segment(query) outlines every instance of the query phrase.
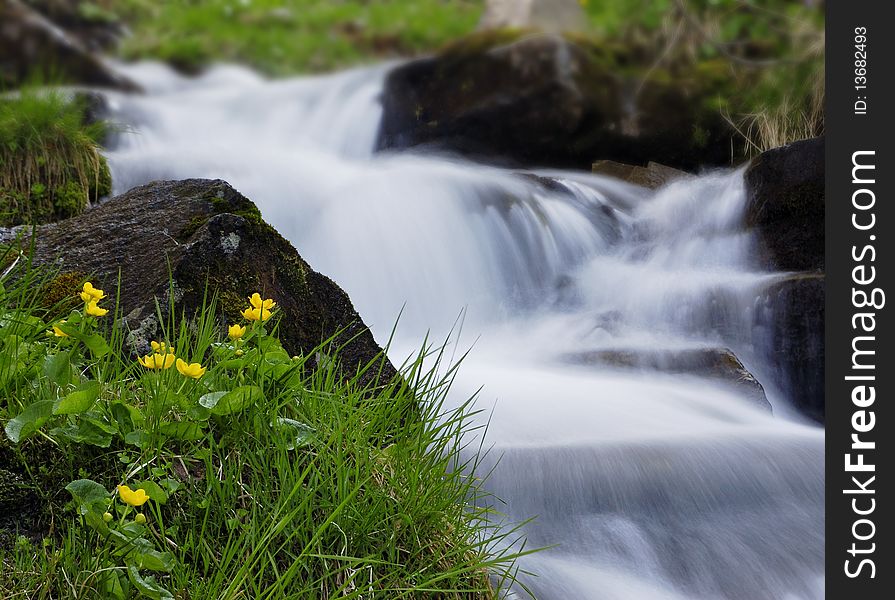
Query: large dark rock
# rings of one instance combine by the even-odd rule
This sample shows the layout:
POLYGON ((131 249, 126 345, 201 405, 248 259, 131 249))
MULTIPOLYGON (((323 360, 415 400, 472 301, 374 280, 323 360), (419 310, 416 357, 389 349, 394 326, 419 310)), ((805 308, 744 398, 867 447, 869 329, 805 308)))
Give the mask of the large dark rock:
POLYGON ((789 271, 820 271, 824 270, 825 222, 825 164, 824 137, 801 141, 764 152, 753 160, 745 175, 748 199, 746 220, 748 225, 756 228, 761 239, 764 262, 771 269, 789 271))
POLYGON ((378 142, 379 150, 427 146, 484 159, 526 165, 561 166, 588 169, 594 160, 607 159, 640 165, 651 161, 686 169, 730 163, 730 128, 711 104, 713 79, 702 73, 669 72, 631 63, 626 50, 600 46, 584 38, 509 30, 479 32, 451 45, 436 56, 413 61, 393 70, 387 78, 383 95, 384 112, 378 142))
POLYGON ((825 277, 821 274, 798 274, 782 278, 765 289, 759 301, 767 309, 760 313, 757 326, 766 331, 771 348, 772 376, 799 410, 812 419, 823 423, 825 414, 825 400, 824 385, 825 363, 824 323, 825 315, 825 277))
POLYGON ((0 89, 18 86, 34 77, 55 82, 71 83, 133 91, 138 88, 134 83, 110 70, 98 57, 85 48, 83 44, 37 11, 18 0, 0 0, 0 89))
POLYGON ((292 245, 262 220, 255 205, 222 180, 189 180, 157 182, 135 188, 80 216, 38 228, 35 255, 37 263, 55 263, 62 273, 85 273, 101 288, 115 291, 120 273, 120 306, 136 352, 148 351, 148 342, 159 337, 160 329, 156 311, 157 299, 165 317, 172 291, 176 314, 194 312, 202 303, 205 292, 216 293, 226 318, 237 323, 250 293, 257 291, 276 300, 281 310, 279 334, 287 351, 307 353, 334 335, 343 347, 339 354, 346 376, 368 363, 378 361, 370 375, 381 367, 386 378, 396 373, 381 351, 345 293, 332 280, 314 271, 299 255, 292 245), (169 267, 172 283, 169 288, 169 267))
POLYGON ((730 350, 723 348, 693 348, 695 349, 659 350, 604 349, 565 355, 565 361, 575 364, 601 366, 619 369, 635 369, 674 374, 694 375, 721 382, 739 391, 751 402, 762 409, 770 411, 771 406, 760 383, 730 350))

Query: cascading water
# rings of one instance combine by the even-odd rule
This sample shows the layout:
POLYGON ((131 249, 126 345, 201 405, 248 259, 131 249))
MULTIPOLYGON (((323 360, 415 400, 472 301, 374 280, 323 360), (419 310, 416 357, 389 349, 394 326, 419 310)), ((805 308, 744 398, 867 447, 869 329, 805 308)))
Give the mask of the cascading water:
POLYGON ((463 311, 463 335, 478 340, 461 370, 453 392, 464 399, 483 386, 479 402, 493 410, 485 469, 501 458, 486 486, 507 503, 500 508, 516 521, 537 517, 525 530, 530 546, 557 546, 524 559, 521 567, 538 575, 521 578, 542 599, 814 599, 823 597, 823 431, 779 416, 789 414, 785 393, 763 380, 777 417, 755 407, 737 386, 699 375, 585 363, 573 357, 598 351, 671 356, 686 349, 731 348, 761 381, 768 370, 766 338, 756 326, 758 292, 775 277, 752 264, 752 238, 740 228, 744 199, 742 173, 716 173, 674 183, 657 192, 582 173, 521 173, 424 155, 373 155, 381 109, 377 101, 387 66, 324 77, 268 82, 238 67, 218 68, 197 79, 184 79, 157 65, 144 64, 125 68, 148 92, 142 96, 110 95, 113 118, 129 126, 109 154, 117 193, 153 179, 196 177, 224 178, 259 205, 265 218, 296 245, 309 262, 343 286, 381 341, 404 309, 393 357, 399 361, 430 332, 446 335, 463 311))

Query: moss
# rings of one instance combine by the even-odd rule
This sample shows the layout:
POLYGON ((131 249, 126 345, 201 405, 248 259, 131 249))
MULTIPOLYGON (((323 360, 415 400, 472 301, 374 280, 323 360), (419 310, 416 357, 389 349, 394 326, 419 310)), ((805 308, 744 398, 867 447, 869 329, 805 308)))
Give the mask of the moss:
POLYGON ((63 272, 44 284, 39 295, 41 306, 54 316, 63 316, 79 305, 78 293, 87 276, 82 272, 63 272))

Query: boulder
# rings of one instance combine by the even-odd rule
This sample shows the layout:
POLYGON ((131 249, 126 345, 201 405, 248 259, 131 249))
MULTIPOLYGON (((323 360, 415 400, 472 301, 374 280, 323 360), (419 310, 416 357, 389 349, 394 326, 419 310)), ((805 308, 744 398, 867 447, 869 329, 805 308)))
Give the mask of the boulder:
POLYGON ((487 0, 482 18, 479 24, 480 29, 515 28, 534 28, 549 32, 582 31, 586 26, 586 17, 579 0, 487 0))
POLYGON ((368 376, 380 369, 388 379, 396 372, 353 307, 346 293, 327 277, 314 271, 299 255, 292 245, 262 220, 255 205, 222 180, 187 180, 156 182, 135 188, 77 217, 37 228, 35 258, 39 264, 55 264, 63 278, 67 273, 87 274, 98 287, 115 290, 120 276, 120 311, 130 332, 130 341, 136 354, 148 351, 150 341, 159 337, 160 327, 156 312, 156 300, 165 319, 172 300, 177 314, 190 314, 200 307, 207 291, 218 295, 219 306, 229 322, 239 322, 240 312, 247 304, 247 295, 257 291, 276 300, 282 310, 278 335, 289 353, 307 353, 334 335, 341 350, 339 354, 346 377, 369 363, 375 363, 368 376))
POLYGON ((629 64, 628 50, 599 46, 586 38, 505 29, 479 32, 454 43, 435 56, 412 61, 392 70, 386 79, 382 100, 384 109, 378 140, 379 150, 426 147, 490 161, 527 166, 552 166, 588 169, 596 158, 636 164, 652 161, 687 170, 730 163, 731 130, 712 103, 711 78, 695 73, 675 73, 629 64))
POLYGON ((48 81, 80 84, 135 92, 139 87, 126 78, 113 72, 95 55, 88 50, 77 40, 37 11, 18 0, 0 0, 0 89, 18 86, 36 76, 48 81))
POLYGON ((765 265, 775 270, 792 271, 820 271, 824 270, 825 236, 825 164, 824 137, 818 137, 767 151, 752 160, 745 175, 747 190, 747 224, 758 231, 765 265))
POLYGON ((723 348, 695 348, 691 349, 646 350, 642 349, 603 349, 566 355, 563 360, 574 364, 602 366, 620 369, 637 369, 674 374, 694 375, 722 382, 735 388, 758 407, 770 411, 771 406, 760 383, 730 350, 723 348))
POLYGON ((825 302, 825 277, 821 274, 797 274, 784 277, 768 286, 761 294, 759 305, 765 307, 758 315, 756 327, 767 333, 771 352, 772 377, 802 413, 814 420, 823 423, 825 416, 825 340, 824 336, 825 302))

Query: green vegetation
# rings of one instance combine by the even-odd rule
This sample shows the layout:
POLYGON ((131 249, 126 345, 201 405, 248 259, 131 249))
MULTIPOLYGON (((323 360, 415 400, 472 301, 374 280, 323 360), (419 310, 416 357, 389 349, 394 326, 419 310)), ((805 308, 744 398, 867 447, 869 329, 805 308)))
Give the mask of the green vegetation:
MULTIPOLYGON (((470 431, 470 407, 448 410, 443 403, 453 369, 443 376, 422 368, 422 354, 394 380, 360 384, 364 370, 379 368, 378 359, 347 379, 338 365, 338 351, 326 344, 306 356, 289 357, 276 338, 276 303, 253 294, 239 324, 222 328, 212 299, 195 319, 166 323, 165 336, 137 361, 129 357, 112 299, 86 282, 77 288, 78 306, 59 319, 43 307, 43 292, 59 277, 30 268, 20 257, 0 284, 0 416, 6 434, 0 441, 0 596, 40 598, 370 598, 494 598, 512 578, 515 555, 490 553, 503 535, 488 520, 494 516, 470 503, 482 495, 460 454, 463 433, 470 431)), ((10 250, 1 265, 17 254, 10 250)))
POLYGON ((152 58, 165 60, 189 71, 216 60, 245 62, 271 75, 286 75, 301 72, 319 72, 389 57, 405 56, 431 50, 474 29, 482 10, 482 0, 374 0, 370 1, 268 0, 207 0, 200 2, 184 2, 180 0, 121 0, 107 3, 130 24, 134 35, 124 41, 122 52, 126 58, 152 58))
POLYGON ((665 70, 672 72, 695 64, 706 81, 716 80, 721 85, 716 106, 740 133, 753 153, 824 133, 824 3, 792 2, 785 0, 628 0, 621 2, 582 0, 593 30, 599 37, 619 43, 652 65, 653 72, 665 70))
POLYGON ((111 179, 105 159, 100 155, 98 143, 104 132, 103 124, 87 124, 85 101, 54 90, 44 90, 30 86, 0 99, 0 184, 0 226, 41 223, 62 219, 82 213, 90 201, 111 193, 111 179))

